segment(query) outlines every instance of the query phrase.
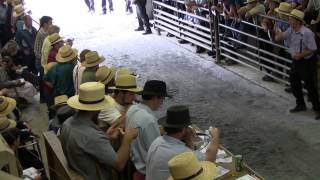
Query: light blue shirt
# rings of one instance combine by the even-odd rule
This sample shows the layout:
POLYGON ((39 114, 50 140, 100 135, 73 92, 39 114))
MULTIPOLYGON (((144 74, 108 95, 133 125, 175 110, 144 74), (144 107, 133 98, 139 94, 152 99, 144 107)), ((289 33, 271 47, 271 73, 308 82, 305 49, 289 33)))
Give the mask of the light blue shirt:
POLYGON ((138 136, 131 144, 131 159, 134 164, 136 169, 141 173, 145 174, 146 170, 146 159, 148 150, 152 143, 156 138, 160 136, 160 132, 158 122, 157 124, 157 119, 154 115, 152 110, 147 106, 143 104, 139 104, 137 105, 132 105, 129 109, 126 114, 126 128, 130 127, 133 128, 139 128, 138 136))
MULTIPOLYGON (((284 40, 287 40, 288 41, 289 49, 289 53, 291 54, 292 58, 295 54, 303 52, 306 49, 313 51, 317 50, 317 46, 315 41, 314 34, 311 30, 304 26, 302 26, 298 32, 294 32, 292 28, 291 27, 286 30, 283 35, 284 36, 284 40)), ((306 57, 304 58, 307 59, 308 59, 313 56, 311 55, 306 57)))
MULTIPOLYGON (((167 179, 170 175, 170 173, 168 167, 168 161, 173 157, 181 153, 189 151, 193 151, 185 145, 186 144, 178 139, 165 135, 164 136, 158 137, 151 145, 148 152, 146 166, 147 164, 146 180, 167 180, 167 179)), ((195 151, 195 153, 197 157, 200 161, 204 161, 205 159, 205 154, 200 152, 201 151, 195 151)))

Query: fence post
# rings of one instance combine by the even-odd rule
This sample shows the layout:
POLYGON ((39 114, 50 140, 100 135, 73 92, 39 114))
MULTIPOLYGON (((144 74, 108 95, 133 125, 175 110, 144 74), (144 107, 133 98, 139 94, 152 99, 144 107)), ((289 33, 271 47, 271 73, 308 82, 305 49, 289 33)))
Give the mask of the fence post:
MULTIPOLYGON (((219 28, 219 17, 220 15, 218 11, 216 9, 215 11, 215 15, 213 15, 214 17, 214 37, 215 43, 216 59, 216 63, 220 63, 221 58, 220 55, 220 38, 219 33, 220 35, 219 28)), ((213 4, 214 6, 218 6, 218 0, 213 0, 213 4)), ((211 6, 208 8, 210 8, 209 10, 211 11, 211 6)), ((213 44, 212 45, 213 47, 213 44)))

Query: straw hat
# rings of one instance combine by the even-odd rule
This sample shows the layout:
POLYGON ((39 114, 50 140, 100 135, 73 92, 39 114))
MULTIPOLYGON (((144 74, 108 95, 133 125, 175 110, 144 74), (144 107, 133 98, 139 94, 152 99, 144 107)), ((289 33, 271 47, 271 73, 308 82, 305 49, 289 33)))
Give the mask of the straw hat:
POLYGON ((85 59, 83 63, 82 61, 82 66, 87 67, 92 67, 96 66, 105 60, 105 59, 103 56, 99 56, 97 52, 95 51, 91 51, 85 54, 85 59))
POLYGON ((47 64, 44 66, 44 74, 48 74, 46 73, 58 63, 55 62, 51 62, 47 64))
POLYGON ((17 4, 19 5, 14 6, 14 10, 13 15, 14 17, 18 17, 24 14, 25 9, 24 8, 22 4, 17 4))
POLYGON ((1 116, 3 117, 0 117, 0 133, 2 133, 11 128, 17 127, 16 126, 16 122, 13 120, 9 119, 5 116, 1 116))
POLYGON ((215 164, 211 162, 207 161, 198 161, 198 160, 193 152, 189 151, 190 152, 185 152, 177 155, 171 159, 168 163, 169 170, 171 174, 171 176, 167 179, 170 180, 180 179, 197 180, 211 180, 218 176, 217 172, 217 168, 215 164))
POLYGON ((54 99, 54 105, 56 106, 63 105, 67 104, 68 98, 68 96, 66 95, 59 95, 61 96, 56 96, 54 99))
POLYGON ((117 70, 119 71, 116 72, 116 76, 125 75, 135 75, 135 73, 128 68, 127 67, 123 67, 117 70))
POLYGON ((107 108, 112 105, 110 100, 111 96, 105 96, 105 85, 99 82, 88 82, 80 85, 79 91, 79 95, 76 95, 68 99, 67 103, 70 107, 81 110, 92 111, 98 111, 107 108))
POLYGON ((107 84, 113 79, 111 78, 114 78, 116 72, 116 68, 117 67, 113 66, 110 68, 109 68, 106 66, 101 66, 96 72, 96 77, 97 81, 98 81, 106 85, 107 84))
POLYGON ((76 49, 72 49, 71 46, 67 45, 62 46, 59 50, 57 56, 56 54, 56 58, 57 62, 63 63, 68 62, 75 59, 77 56, 77 51, 76 49))
POLYGON ((61 41, 64 41, 62 37, 59 37, 61 36, 57 33, 52 33, 54 34, 49 35, 49 37, 48 37, 51 44, 51 46, 52 46, 57 43, 61 41))
POLYGON ((282 4, 281 2, 278 8, 275 8, 275 12, 277 12, 277 13, 289 16, 290 12, 292 11, 292 7, 291 4, 290 4, 286 2, 282 2, 282 4))
POLYGON ((0 96, 0 116, 5 116, 11 113, 16 107, 16 101, 13 99, 8 97, 0 96))
POLYGON ((117 77, 115 81, 115 87, 110 87, 109 89, 119 90, 123 90, 137 93, 141 92, 144 90, 140 87, 137 87, 136 76, 130 75, 122 75, 118 77, 117 77))
POLYGON ((302 22, 304 22, 304 12, 301 11, 296 9, 293 9, 290 13, 290 15, 289 16, 294 18, 302 22))

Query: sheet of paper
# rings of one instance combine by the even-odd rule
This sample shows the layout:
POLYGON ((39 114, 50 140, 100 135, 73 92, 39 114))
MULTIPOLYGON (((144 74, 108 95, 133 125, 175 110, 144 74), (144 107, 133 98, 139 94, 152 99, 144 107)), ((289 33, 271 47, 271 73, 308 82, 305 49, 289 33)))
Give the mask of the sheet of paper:
POLYGON ((228 157, 226 158, 218 158, 216 159, 216 163, 231 163, 232 161, 232 157, 228 157))
POLYGON ((218 176, 214 179, 216 179, 223 176, 229 172, 231 171, 220 166, 218 166, 217 169, 218 176))

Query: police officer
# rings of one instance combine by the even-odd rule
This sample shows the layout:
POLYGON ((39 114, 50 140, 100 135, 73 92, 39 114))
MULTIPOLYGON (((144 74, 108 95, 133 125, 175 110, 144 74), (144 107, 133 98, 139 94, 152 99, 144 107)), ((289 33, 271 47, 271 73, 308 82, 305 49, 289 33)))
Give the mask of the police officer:
POLYGON ((316 84, 316 68, 317 59, 314 53, 317 49, 314 34, 311 30, 304 26, 304 12, 294 9, 290 13, 289 21, 290 27, 284 32, 277 31, 275 39, 279 41, 284 39, 288 41, 289 47, 289 52, 293 60, 292 63, 290 75, 290 82, 293 93, 296 99, 296 106, 292 109, 290 109, 290 112, 293 113, 302 111, 306 111, 306 107, 305 102, 303 96, 302 85, 302 81, 304 81, 306 90, 307 88, 309 98, 313 106, 313 110, 315 111, 315 119, 318 120, 320 119, 320 106, 318 94, 316 84))

